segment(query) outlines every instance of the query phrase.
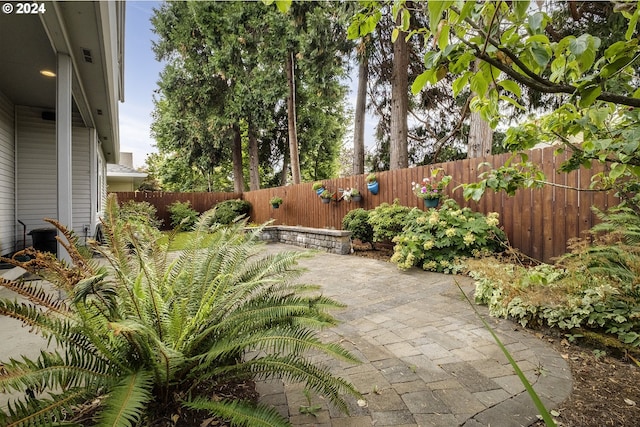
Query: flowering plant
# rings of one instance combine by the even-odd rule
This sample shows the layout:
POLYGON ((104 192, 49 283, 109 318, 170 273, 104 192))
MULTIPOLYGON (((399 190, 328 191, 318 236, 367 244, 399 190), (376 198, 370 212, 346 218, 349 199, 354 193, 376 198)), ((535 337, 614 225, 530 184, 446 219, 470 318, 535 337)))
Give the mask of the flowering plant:
POLYGON ((425 199, 436 199, 441 197, 444 190, 451 180, 451 176, 447 175, 443 176, 441 179, 437 179, 437 175, 442 170, 433 170, 431 179, 426 177, 419 183, 412 182, 412 189, 418 198, 425 199))
POLYGON ((346 201, 351 201, 352 198, 356 197, 361 195, 358 189, 354 188, 346 188, 342 193, 342 198, 346 201))

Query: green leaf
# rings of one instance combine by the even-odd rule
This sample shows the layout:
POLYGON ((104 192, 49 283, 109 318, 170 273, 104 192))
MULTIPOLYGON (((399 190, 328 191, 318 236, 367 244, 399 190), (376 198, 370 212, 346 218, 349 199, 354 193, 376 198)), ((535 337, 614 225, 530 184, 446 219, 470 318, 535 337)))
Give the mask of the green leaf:
POLYGON ((392 31, 391 39, 392 43, 395 43, 399 35, 399 29, 396 27, 394 27, 392 31))
POLYGON ((407 31, 409 29, 410 25, 410 13, 408 9, 404 8, 402 10, 402 29, 403 31, 407 31))
POLYGON ((443 11, 448 5, 444 6, 446 2, 442 1, 430 1, 427 3, 429 15, 429 20, 430 30, 434 33, 437 31, 438 25, 441 19, 443 11))
POLYGON ((529 0, 516 0, 512 3, 514 10, 515 14, 518 19, 523 19, 527 14, 527 10, 529 6, 530 2, 529 0))
POLYGON ((628 42, 632 37, 635 32, 638 21, 638 19, 640 15, 640 10, 638 9, 637 8, 630 20, 628 28, 625 34, 625 38, 628 42))
POLYGON ((526 44, 539 43, 550 44, 548 37, 543 34, 537 34, 527 38, 525 42, 526 44))
POLYGON ((432 79, 433 75, 433 68, 422 73, 418 76, 416 78, 411 86, 411 90, 414 95, 420 92, 426 84, 432 79))
POLYGON ((544 47, 537 45, 530 46, 530 50, 536 63, 542 68, 545 68, 551 57, 550 53, 544 47))
POLYGON ((461 21, 470 16, 471 12, 475 9, 476 2, 470 1, 465 1, 460 13, 460 18, 459 20, 461 21))
POLYGON ((483 73, 477 72, 472 75, 470 79, 470 87, 473 92, 481 96, 485 95, 488 89, 489 85, 489 81, 487 81, 483 73))
POLYGON ((521 89, 519 85, 513 81, 511 80, 503 80, 499 82, 497 84, 506 90, 514 94, 519 98, 521 97, 521 89))
POLYGON ((602 92, 602 88, 599 86, 591 86, 581 91, 580 94, 581 97, 579 101, 579 106, 582 108, 586 108, 593 104, 597 98, 602 92))
POLYGON ((275 0, 276 6, 280 12, 284 13, 288 12, 292 4, 292 0, 275 0))
POLYGON ((465 73, 460 76, 461 77, 456 78, 452 84, 452 88, 454 97, 457 97, 460 92, 467 86, 469 79, 469 78, 472 73, 470 71, 465 73))
POLYGON ((577 57, 581 55, 586 51, 588 47, 588 43, 587 34, 584 34, 579 37, 570 41, 569 48, 570 52, 577 56, 577 57))
POLYGON ((503 95, 502 95, 498 98, 505 101, 513 105, 517 108, 523 110, 525 110, 525 108, 515 100, 510 97, 503 95))
POLYGON ((536 12, 535 14, 529 15, 527 20, 530 28, 535 32, 540 31, 543 20, 544 16, 545 15, 541 12, 536 12))
POLYGON ((632 59, 632 58, 628 56, 624 56, 615 60, 615 61, 604 66, 600 72, 600 75, 602 78, 606 78, 614 74, 621 69, 628 65, 632 59))
POLYGON ((622 52, 625 52, 627 48, 627 43, 623 41, 619 41, 614 43, 606 49, 604 53, 604 57, 607 59, 611 59, 617 55, 622 52))
POLYGON ((610 178, 614 179, 614 180, 618 178, 624 174, 626 170, 626 165, 618 163, 612 163, 610 167, 610 171, 609 174, 610 178))
POLYGON ((449 44, 449 37, 450 25, 448 24, 444 24, 440 29, 440 33, 438 39, 438 47, 442 50, 444 50, 449 44))

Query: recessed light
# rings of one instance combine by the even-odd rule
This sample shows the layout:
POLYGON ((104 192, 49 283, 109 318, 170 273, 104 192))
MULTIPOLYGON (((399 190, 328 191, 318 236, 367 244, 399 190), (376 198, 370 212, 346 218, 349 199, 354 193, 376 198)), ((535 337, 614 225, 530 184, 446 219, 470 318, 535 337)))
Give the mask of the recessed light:
POLYGON ((40 74, 47 77, 56 77, 56 74, 52 71, 45 69, 41 70, 40 69, 40 74))

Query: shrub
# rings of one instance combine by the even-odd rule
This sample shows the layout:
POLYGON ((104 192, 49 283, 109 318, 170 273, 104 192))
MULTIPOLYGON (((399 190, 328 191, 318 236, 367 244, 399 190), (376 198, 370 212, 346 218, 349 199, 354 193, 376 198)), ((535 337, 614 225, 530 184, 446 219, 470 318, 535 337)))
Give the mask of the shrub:
POLYGON ((491 316, 513 317, 523 325, 535 325, 542 324, 568 330, 576 328, 590 328, 614 335, 623 343, 636 347, 640 346, 640 248, 638 244, 640 233, 640 217, 629 209, 617 208, 607 214, 598 213, 603 221, 592 229, 595 242, 591 243, 585 239, 573 242, 569 253, 560 258, 555 266, 545 264, 530 268, 496 259, 477 261, 469 264, 470 274, 476 281, 476 301, 488 305, 491 316))
POLYGON ((462 208, 452 199, 446 199, 440 209, 431 209, 427 212, 417 209, 413 209, 406 218, 406 225, 401 234, 393 240, 396 244, 391 261, 398 265, 400 269, 407 269, 413 266, 418 266, 425 270, 449 273, 457 273, 463 268, 462 259, 484 255, 503 249, 502 244, 505 240, 504 232, 498 228, 498 216, 495 212, 485 216, 468 208, 462 208))
POLYGON ((378 206, 369 213, 369 221, 373 230, 373 241, 378 242, 389 241, 402 232, 408 214, 412 208, 400 205, 397 198, 393 204, 383 203, 378 206))
POLYGON ((227 200, 216 204, 213 217, 213 221, 219 224, 229 224, 242 217, 248 217, 251 207, 251 203, 238 199, 233 200, 227 200))
POLYGON ((34 332, 48 337, 57 343, 55 352, 43 351, 35 358, 17 357, 1 362, 0 381, 2 392, 19 392, 10 398, 8 412, 0 411, 0 425, 78 425, 123 426, 154 425, 149 408, 181 405, 194 409, 203 409, 224 418, 232 417, 235 425, 285 425, 289 424, 273 408, 237 401, 207 392, 207 385, 214 383, 220 385, 250 378, 285 378, 289 381, 306 383, 306 388, 318 392, 339 408, 346 410, 343 392, 359 396, 351 384, 330 374, 330 366, 316 362, 321 354, 354 362, 355 358, 340 345, 321 343, 316 330, 337 323, 327 310, 342 305, 312 290, 318 289, 293 281, 301 272, 295 265, 304 252, 285 252, 261 256, 260 227, 248 232, 243 229, 244 223, 208 226, 206 216, 199 221, 191 246, 169 262, 165 245, 158 245, 155 237, 117 220, 117 205, 112 196, 108 203, 105 221, 106 246, 95 246, 110 266, 101 266, 77 252, 74 235, 52 220, 70 243, 68 251, 74 266, 58 260, 50 254, 32 251, 36 261, 13 263, 44 277, 65 296, 64 300, 49 295, 33 282, 6 282, 2 285, 31 301, 24 304, 8 298, 0 298, 0 313, 20 320, 34 332), (98 410, 93 420, 79 420, 75 417, 88 409, 98 410), (14 397, 23 396, 28 389, 32 397, 14 397))
POLYGON ((352 238, 358 239, 365 243, 373 243, 373 229, 368 220, 369 218, 369 211, 362 208, 358 208, 350 211, 343 217, 342 222, 343 229, 352 232, 352 238))
POLYGON ((129 200, 121 205, 118 211, 118 216, 124 223, 135 224, 152 227, 158 229, 162 223, 157 217, 157 211, 154 206, 147 202, 137 202, 133 200, 129 200))
POLYGON ((173 228, 192 229, 198 219, 199 213, 191 207, 190 201, 183 202, 177 201, 168 206, 168 210, 171 218, 171 224, 173 228))

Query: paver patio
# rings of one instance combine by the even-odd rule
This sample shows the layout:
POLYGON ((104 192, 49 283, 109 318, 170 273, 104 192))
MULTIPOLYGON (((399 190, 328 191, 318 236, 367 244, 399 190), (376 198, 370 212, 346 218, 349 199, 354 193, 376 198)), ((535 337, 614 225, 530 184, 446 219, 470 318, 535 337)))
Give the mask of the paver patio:
MULTIPOLYGON (((273 405, 296 426, 338 427, 381 426, 496 426, 505 427, 528 426, 536 421, 538 412, 507 359, 466 301, 455 284, 456 279, 469 297, 473 296, 473 284, 470 278, 426 272, 414 269, 404 273, 391 263, 360 257, 317 253, 314 257, 300 262, 307 270, 300 280, 320 285, 323 293, 347 305, 344 309, 333 314, 343 323, 321 333, 325 340, 339 342, 361 360, 362 364, 354 365, 332 361, 333 372, 351 381, 363 395, 364 401, 349 400, 350 414, 346 415, 329 406, 318 396, 310 401, 323 407, 314 415, 300 413, 300 407, 309 405, 300 384, 290 384, 275 380, 258 384, 262 401, 273 405)), ((572 389, 572 379, 569 367, 562 357, 547 344, 511 321, 489 318, 484 307, 479 307, 550 411, 568 397, 572 389)), ((295 247, 272 243, 267 250, 300 250, 295 247)))

